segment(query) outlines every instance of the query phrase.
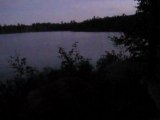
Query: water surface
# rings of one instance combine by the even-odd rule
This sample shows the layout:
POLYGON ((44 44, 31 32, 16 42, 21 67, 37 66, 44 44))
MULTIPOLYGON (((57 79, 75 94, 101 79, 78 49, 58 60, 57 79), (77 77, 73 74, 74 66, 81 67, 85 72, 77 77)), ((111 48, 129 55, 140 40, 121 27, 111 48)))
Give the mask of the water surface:
POLYGON ((90 63, 95 64, 96 62, 100 57, 100 56, 104 54, 106 50, 109 51, 116 49, 113 45, 113 44, 108 37, 117 36, 119 35, 119 33, 115 33, 109 32, 110 33, 104 32, 37 32, 35 33, 24 33, 10 34, 0 35, 0 76, 1 78, 5 77, 10 74, 11 74, 12 71, 10 69, 7 61, 8 61, 10 56, 17 56, 26 57, 27 59, 28 64, 38 68, 41 69, 41 68, 49 66, 56 69, 60 67, 60 59, 57 57, 59 56, 58 52, 58 48, 61 47, 65 48, 66 50, 70 50, 73 43, 78 42, 78 47, 79 51, 84 57, 92 59, 90 63))

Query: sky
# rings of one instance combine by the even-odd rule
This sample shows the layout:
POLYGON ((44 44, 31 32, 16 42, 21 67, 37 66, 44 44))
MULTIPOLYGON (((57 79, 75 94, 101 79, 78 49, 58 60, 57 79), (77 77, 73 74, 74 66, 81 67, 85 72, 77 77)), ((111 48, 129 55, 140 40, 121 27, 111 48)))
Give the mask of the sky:
POLYGON ((66 22, 70 22, 68 21, 74 20, 78 22, 88 19, 93 18, 93 16, 100 17, 112 16, 125 14, 128 15, 133 14, 135 13, 137 4, 134 0, 0 0, 0 23, 1 25, 8 24, 18 24, 16 23, 25 24, 30 24, 38 22, 42 23, 43 22, 60 23, 61 21, 66 22))

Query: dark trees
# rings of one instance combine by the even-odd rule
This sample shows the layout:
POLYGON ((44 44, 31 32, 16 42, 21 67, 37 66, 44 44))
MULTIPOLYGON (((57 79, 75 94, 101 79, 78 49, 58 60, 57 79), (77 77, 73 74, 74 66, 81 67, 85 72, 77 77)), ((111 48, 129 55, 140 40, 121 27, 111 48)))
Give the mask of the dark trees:
POLYGON ((141 62, 149 64, 148 65, 148 72, 147 77, 148 75, 148 80, 157 82, 157 78, 155 78, 157 75, 158 70, 157 69, 159 65, 158 61, 159 57, 159 47, 160 45, 159 40, 159 36, 158 32, 160 29, 159 17, 158 10, 160 7, 160 1, 156 0, 137 0, 138 2, 137 12, 136 15, 141 16, 137 18, 139 19, 135 19, 135 23, 133 27, 129 27, 132 29, 127 29, 123 31, 125 33, 119 38, 115 38, 113 39, 117 45, 121 45, 121 44, 125 46, 128 52, 129 51, 130 52, 132 57, 135 58, 140 58, 141 60, 141 62))
POLYGON ((94 17, 91 19, 86 20, 82 22, 77 23, 77 22, 73 20, 68 23, 60 22, 62 23, 34 23, 31 25, 25 25, 21 24, 13 25, 5 25, 1 26, 0 24, 0 34, 9 33, 15 33, 28 32, 32 32, 49 31, 107 31, 111 32, 116 31, 114 32, 123 31, 129 28, 127 27, 130 26, 131 26, 131 29, 134 24, 135 19, 139 19, 140 16, 138 15, 130 15, 128 16, 124 15, 120 15, 122 16, 104 17, 105 18, 94 17))
POLYGON ((159 59, 159 47, 160 43, 159 40, 159 36, 158 32, 160 29, 159 16, 160 18, 158 11, 160 7, 160 1, 158 0, 137 0, 139 1, 138 12, 142 14, 143 14, 144 18, 143 19, 147 21, 148 21, 146 26, 147 26, 146 30, 142 32, 148 31, 148 34, 146 39, 143 35, 143 39, 144 37, 147 41, 148 39, 148 70, 149 76, 148 76, 150 81, 158 83, 157 82, 159 81, 157 77, 158 73, 159 59))

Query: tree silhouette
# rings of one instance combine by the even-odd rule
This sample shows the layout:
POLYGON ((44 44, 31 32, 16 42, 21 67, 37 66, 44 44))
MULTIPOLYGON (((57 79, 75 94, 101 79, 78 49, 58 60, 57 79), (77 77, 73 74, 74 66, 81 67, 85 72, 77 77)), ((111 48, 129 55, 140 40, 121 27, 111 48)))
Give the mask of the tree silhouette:
POLYGON ((125 33, 119 38, 113 38, 113 41, 117 44, 115 45, 119 45, 123 44, 130 53, 131 53, 132 57, 136 58, 140 58, 143 63, 145 62, 148 63, 148 80, 152 81, 152 82, 157 80, 154 76, 158 75, 156 67, 160 64, 158 63, 159 49, 159 44, 160 44, 158 40, 159 36, 158 37, 158 32, 160 28, 159 21, 159 15, 157 10, 160 8, 160 2, 157 0, 137 0, 138 2, 137 12, 136 15, 141 17, 136 17, 139 19, 135 19, 134 26, 129 29, 125 29, 123 32, 125 33))
POLYGON ((132 28, 135 23, 133 22, 137 19, 140 19, 140 16, 138 15, 129 15, 127 16, 123 14, 121 16, 105 17, 104 18, 96 17, 94 16, 93 18, 85 20, 82 22, 77 23, 75 20, 71 20, 70 22, 66 23, 67 22, 55 23, 34 23, 31 25, 25 25, 21 24, 13 25, 6 25, 0 26, 0 34, 9 33, 15 33, 28 32, 32 32, 49 31, 109 31, 110 32, 117 31, 115 32, 127 30, 131 28, 132 28), (128 27, 129 26, 131 27, 128 27))
POLYGON ((139 1, 138 12, 143 14, 145 16, 144 19, 148 21, 148 26, 147 30, 149 34, 148 35, 148 48, 149 46, 148 51, 149 51, 148 54, 148 59, 149 63, 148 61, 149 73, 151 74, 148 74, 149 79, 153 82, 158 82, 156 77, 157 75, 157 71, 156 67, 158 66, 158 60, 159 52, 158 54, 159 44, 160 44, 158 40, 159 36, 158 35, 158 31, 160 30, 159 17, 158 11, 160 7, 160 1, 158 0, 137 0, 139 1))

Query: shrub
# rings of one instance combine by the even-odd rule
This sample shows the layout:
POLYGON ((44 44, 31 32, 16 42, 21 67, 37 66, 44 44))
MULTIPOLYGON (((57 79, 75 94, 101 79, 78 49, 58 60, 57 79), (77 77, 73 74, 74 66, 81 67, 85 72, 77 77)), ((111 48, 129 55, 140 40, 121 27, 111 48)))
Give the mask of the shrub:
POLYGON ((89 61, 90 60, 85 58, 81 55, 80 54, 77 48, 77 43, 79 42, 75 42, 72 46, 72 49, 69 51, 67 52, 64 50, 65 49, 60 47, 59 50, 59 54, 60 54, 59 58, 62 60, 61 65, 61 70, 66 72, 69 73, 73 74, 74 73, 78 73, 76 72, 81 73, 81 72, 83 73, 87 73, 91 72, 93 68, 89 61))
POLYGON ((16 74, 16 78, 22 79, 23 78, 28 78, 32 76, 33 76, 33 75, 37 70, 34 68, 28 65, 27 66, 26 59, 25 57, 22 58, 18 56, 14 57, 11 56, 9 60, 8 61, 9 64, 12 69, 14 69, 14 70, 16 74))

